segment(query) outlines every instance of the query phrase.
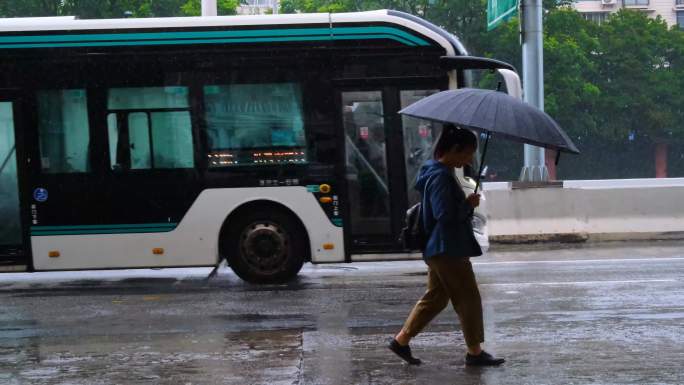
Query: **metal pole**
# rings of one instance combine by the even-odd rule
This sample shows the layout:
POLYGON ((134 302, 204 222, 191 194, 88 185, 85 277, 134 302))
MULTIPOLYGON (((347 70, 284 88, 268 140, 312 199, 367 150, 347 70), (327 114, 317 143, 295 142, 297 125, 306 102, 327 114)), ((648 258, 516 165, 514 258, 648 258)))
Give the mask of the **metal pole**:
POLYGON ((217 16, 217 0, 201 0, 201 15, 204 16, 217 16))
MULTIPOLYGON (((522 45, 524 101, 542 110, 544 109, 543 55, 542 0, 522 0, 521 8, 522 30, 523 41, 522 45)), ((524 166, 521 172, 520 181, 545 181, 549 179, 545 161, 545 152, 543 148, 524 144, 524 166)))

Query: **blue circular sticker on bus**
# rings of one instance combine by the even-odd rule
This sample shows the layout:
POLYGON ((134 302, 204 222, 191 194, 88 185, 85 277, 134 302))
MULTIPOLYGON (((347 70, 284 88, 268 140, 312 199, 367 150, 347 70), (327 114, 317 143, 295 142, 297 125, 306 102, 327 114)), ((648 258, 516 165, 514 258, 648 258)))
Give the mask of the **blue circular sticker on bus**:
POLYGON ((43 202, 47 201, 48 197, 48 191, 44 188, 36 188, 33 193, 33 196, 35 200, 39 202, 43 202))

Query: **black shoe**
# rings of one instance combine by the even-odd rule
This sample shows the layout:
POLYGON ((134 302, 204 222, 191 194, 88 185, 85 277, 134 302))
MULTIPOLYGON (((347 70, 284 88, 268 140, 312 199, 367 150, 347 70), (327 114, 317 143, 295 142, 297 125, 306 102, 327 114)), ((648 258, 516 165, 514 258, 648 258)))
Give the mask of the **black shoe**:
POLYGON ((490 354, 484 351, 483 351, 478 355, 466 354, 465 364, 472 366, 497 366, 505 362, 505 360, 501 358, 495 358, 490 354))
POLYGON ((404 346, 401 345, 392 337, 388 345, 388 348, 409 364, 412 365, 421 365, 421 360, 413 357, 411 351, 410 347, 408 345, 404 346))

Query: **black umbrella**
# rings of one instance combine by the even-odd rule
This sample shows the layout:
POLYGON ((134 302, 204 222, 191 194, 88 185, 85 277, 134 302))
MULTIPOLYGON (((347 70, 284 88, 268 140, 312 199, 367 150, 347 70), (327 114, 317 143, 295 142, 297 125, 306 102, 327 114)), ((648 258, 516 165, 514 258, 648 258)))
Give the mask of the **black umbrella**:
POLYGON ((398 113, 413 117, 443 123, 450 123, 475 130, 486 134, 486 139, 477 180, 476 191, 479 186, 482 169, 490 136, 495 135, 511 140, 559 151, 577 154, 580 152, 572 141, 554 120, 544 112, 535 107, 505 93, 497 91, 480 89, 462 88, 463 89, 443 91, 420 100, 403 109, 398 113))

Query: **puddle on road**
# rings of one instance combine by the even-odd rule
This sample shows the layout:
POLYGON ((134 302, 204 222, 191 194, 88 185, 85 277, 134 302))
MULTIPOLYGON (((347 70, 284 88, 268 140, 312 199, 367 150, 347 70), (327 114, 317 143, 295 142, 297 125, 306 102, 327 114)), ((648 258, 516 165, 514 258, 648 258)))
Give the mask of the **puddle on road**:
POLYGON ((45 338, 34 338, 0 341, 0 382, 11 384, 53 384, 57 383, 80 384, 114 383, 129 384, 195 384, 199 383, 262 384, 289 384, 298 376, 301 346, 301 332, 297 330, 279 330, 217 334, 169 334, 87 337, 77 339, 45 338))
POLYGON ((659 378, 659 383, 678 383, 680 368, 675 362, 643 365, 636 371, 628 369, 643 356, 644 351, 627 349, 631 345, 612 342, 594 342, 591 346, 600 352, 587 362, 585 354, 586 341, 565 342, 562 347, 552 340, 530 342, 527 329, 517 331, 513 343, 499 334, 487 347, 510 360, 501 368, 464 368, 464 343, 460 332, 454 323, 442 322, 432 325, 412 341, 414 354, 425 361, 420 367, 409 367, 386 349, 387 340, 401 326, 397 324, 383 327, 345 327, 344 309, 335 309, 343 311, 325 313, 316 319, 316 328, 205 334, 186 333, 143 334, 72 338, 46 338, 0 339, 0 384, 128 384, 267 384, 271 385, 396 384, 498 384, 547 383, 549 373, 554 373, 554 383, 586 382, 603 383, 645 383, 631 380, 659 378))
POLYGON ((427 271, 418 271, 420 272, 415 272, 403 273, 402 276, 412 277, 415 276, 427 276, 427 271))

